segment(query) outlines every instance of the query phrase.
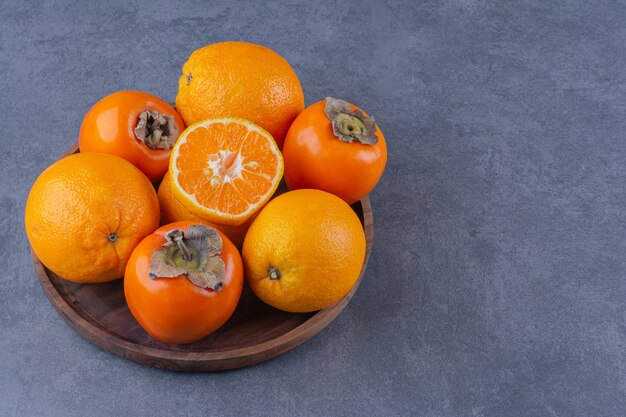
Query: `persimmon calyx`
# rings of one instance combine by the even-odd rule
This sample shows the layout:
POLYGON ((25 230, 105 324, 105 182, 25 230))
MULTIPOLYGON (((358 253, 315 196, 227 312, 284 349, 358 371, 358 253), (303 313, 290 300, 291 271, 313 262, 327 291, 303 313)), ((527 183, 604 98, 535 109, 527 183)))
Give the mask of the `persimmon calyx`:
POLYGON ((178 128, 172 115, 163 114, 154 110, 147 109, 140 113, 137 124, 134 130, 135 137, 151 149, 162 149, 166 150, 172 148, 176 141, 180 133, 178 128))
POLYGON ((376 125, 374 119, 365 115, 360 109, 352 110, 348 102, 338 99, 327 97, 324 110, 326 115, 331 122, 334 135, 343 142, 350 143, 356 141, 364 144, 373 145, 378 142, 378 138, 375 134, 376 130, 376 125))
POLYGON ((150 279, 161 278, 173 278, 183 275, 196 286, 203 288, 208 288, 218 291, 222 288, 225 275, 225 263, 218 255, 222 253, 223 243, 221 237, 215 229, 201 224, 195 224, 188 227, 186 233, 179 229, 175 229, 165 234, 166 242, 161 249, 154 250, 151 255, 149 275, 150 279))

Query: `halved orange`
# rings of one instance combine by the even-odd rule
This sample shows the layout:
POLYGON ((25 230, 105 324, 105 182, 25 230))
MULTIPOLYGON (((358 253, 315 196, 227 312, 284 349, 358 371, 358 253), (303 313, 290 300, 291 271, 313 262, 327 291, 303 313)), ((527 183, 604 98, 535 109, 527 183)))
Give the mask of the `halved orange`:
POLYGON ((275 141, 267 131, 245 119, 228 117, 201 121, 191 125, 181 134, 172 150, 169 167, 172 180, 172 190, 177 199, 192 213, 209 221, 231 225, 242 224, 268 202, 278 186, 283 174, 283 158, 275 141))
POLYGON ((158 189, 158 195, 161 219, 161 224, 164 225, 181 221, 192 221, 204 223, 208 223, 212 226, 218 229, 228 237, 237 248, 241 248, 246 233, 255 216, 254 215, 240 225, 226 225, 214 222, 210 222, 190 212, 187 208, 182 205, 174 195, 172 190, 173 186, 169 170, 165 175, 158 189))

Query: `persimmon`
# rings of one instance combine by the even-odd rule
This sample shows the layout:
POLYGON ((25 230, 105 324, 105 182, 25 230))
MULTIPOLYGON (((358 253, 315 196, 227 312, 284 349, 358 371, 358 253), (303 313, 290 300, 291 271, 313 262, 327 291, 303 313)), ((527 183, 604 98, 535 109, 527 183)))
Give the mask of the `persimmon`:
POLYGON ((135 165, 153 182, 161 179, 167 171, 171 149, 179 135, 185 128, 184 120, 173 107, 160 98, 144 92, 134 91, 121 91, 106 96, 96 103, 87 113, 82 123, 79 136, 79 145, 81 152, 100 152, 120 156, 135 165))
POLYGON ((124 280, 124 290, 127 303, 132 314, 142 327, 157 340, 172 344, 186 344, 202 339, 222 326, 230 317, 238 304, 243 284, 243 268, 240 254, 231 241, 217 229, 199 222, 183 221, 163 226, 142 240, 133 251, 127 265, 124 280))
POLYGON ((349 204, 353 204, 368 194, 376 185, 383 173, 387 158, 387 151, 385 138, 374 120, 359 108, 343 100, 328 98, 306 108, 295 120, 288 131, 283 149, 285 182, 290 190, 312 188, 329 192, 341 198, 349 204))

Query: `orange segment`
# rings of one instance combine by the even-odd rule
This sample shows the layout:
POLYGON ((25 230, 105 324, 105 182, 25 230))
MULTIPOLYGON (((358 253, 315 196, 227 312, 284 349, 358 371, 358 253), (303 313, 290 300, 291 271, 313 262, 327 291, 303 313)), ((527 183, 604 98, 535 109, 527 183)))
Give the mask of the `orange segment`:
POLYGON ((172 190, 181 203, 191 212, 208 220, 225 224, 235 225, 243 223, 264 205, 274 193, 283 175, 283 159, 276 143, 270 134, 258 126, 246 120, 237 118, 209 119, 189 126, 180 136, 172 151, 170 162, 170 171, 172 175, 172 190))

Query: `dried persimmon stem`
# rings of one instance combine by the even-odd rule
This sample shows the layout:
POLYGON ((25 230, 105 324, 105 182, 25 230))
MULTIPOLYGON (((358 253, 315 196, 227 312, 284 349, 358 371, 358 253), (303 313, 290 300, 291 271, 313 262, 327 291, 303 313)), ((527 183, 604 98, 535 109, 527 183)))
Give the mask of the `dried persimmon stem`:
POLYGON ((136 138, 151 149, 162 149, 166 150, 172 148, 180 133, 172 115, 161 113, 155 110, 147 109, 142 112, 139 116, 134 131, 136 138))
POLYGON ((193 259, 193 255, 189 250, 187 246, 184 241, 184 235, 181 233, 180 235, 174 236, 174 240, 177 244, 182 254, 185 261, 189 262, 193 259))

